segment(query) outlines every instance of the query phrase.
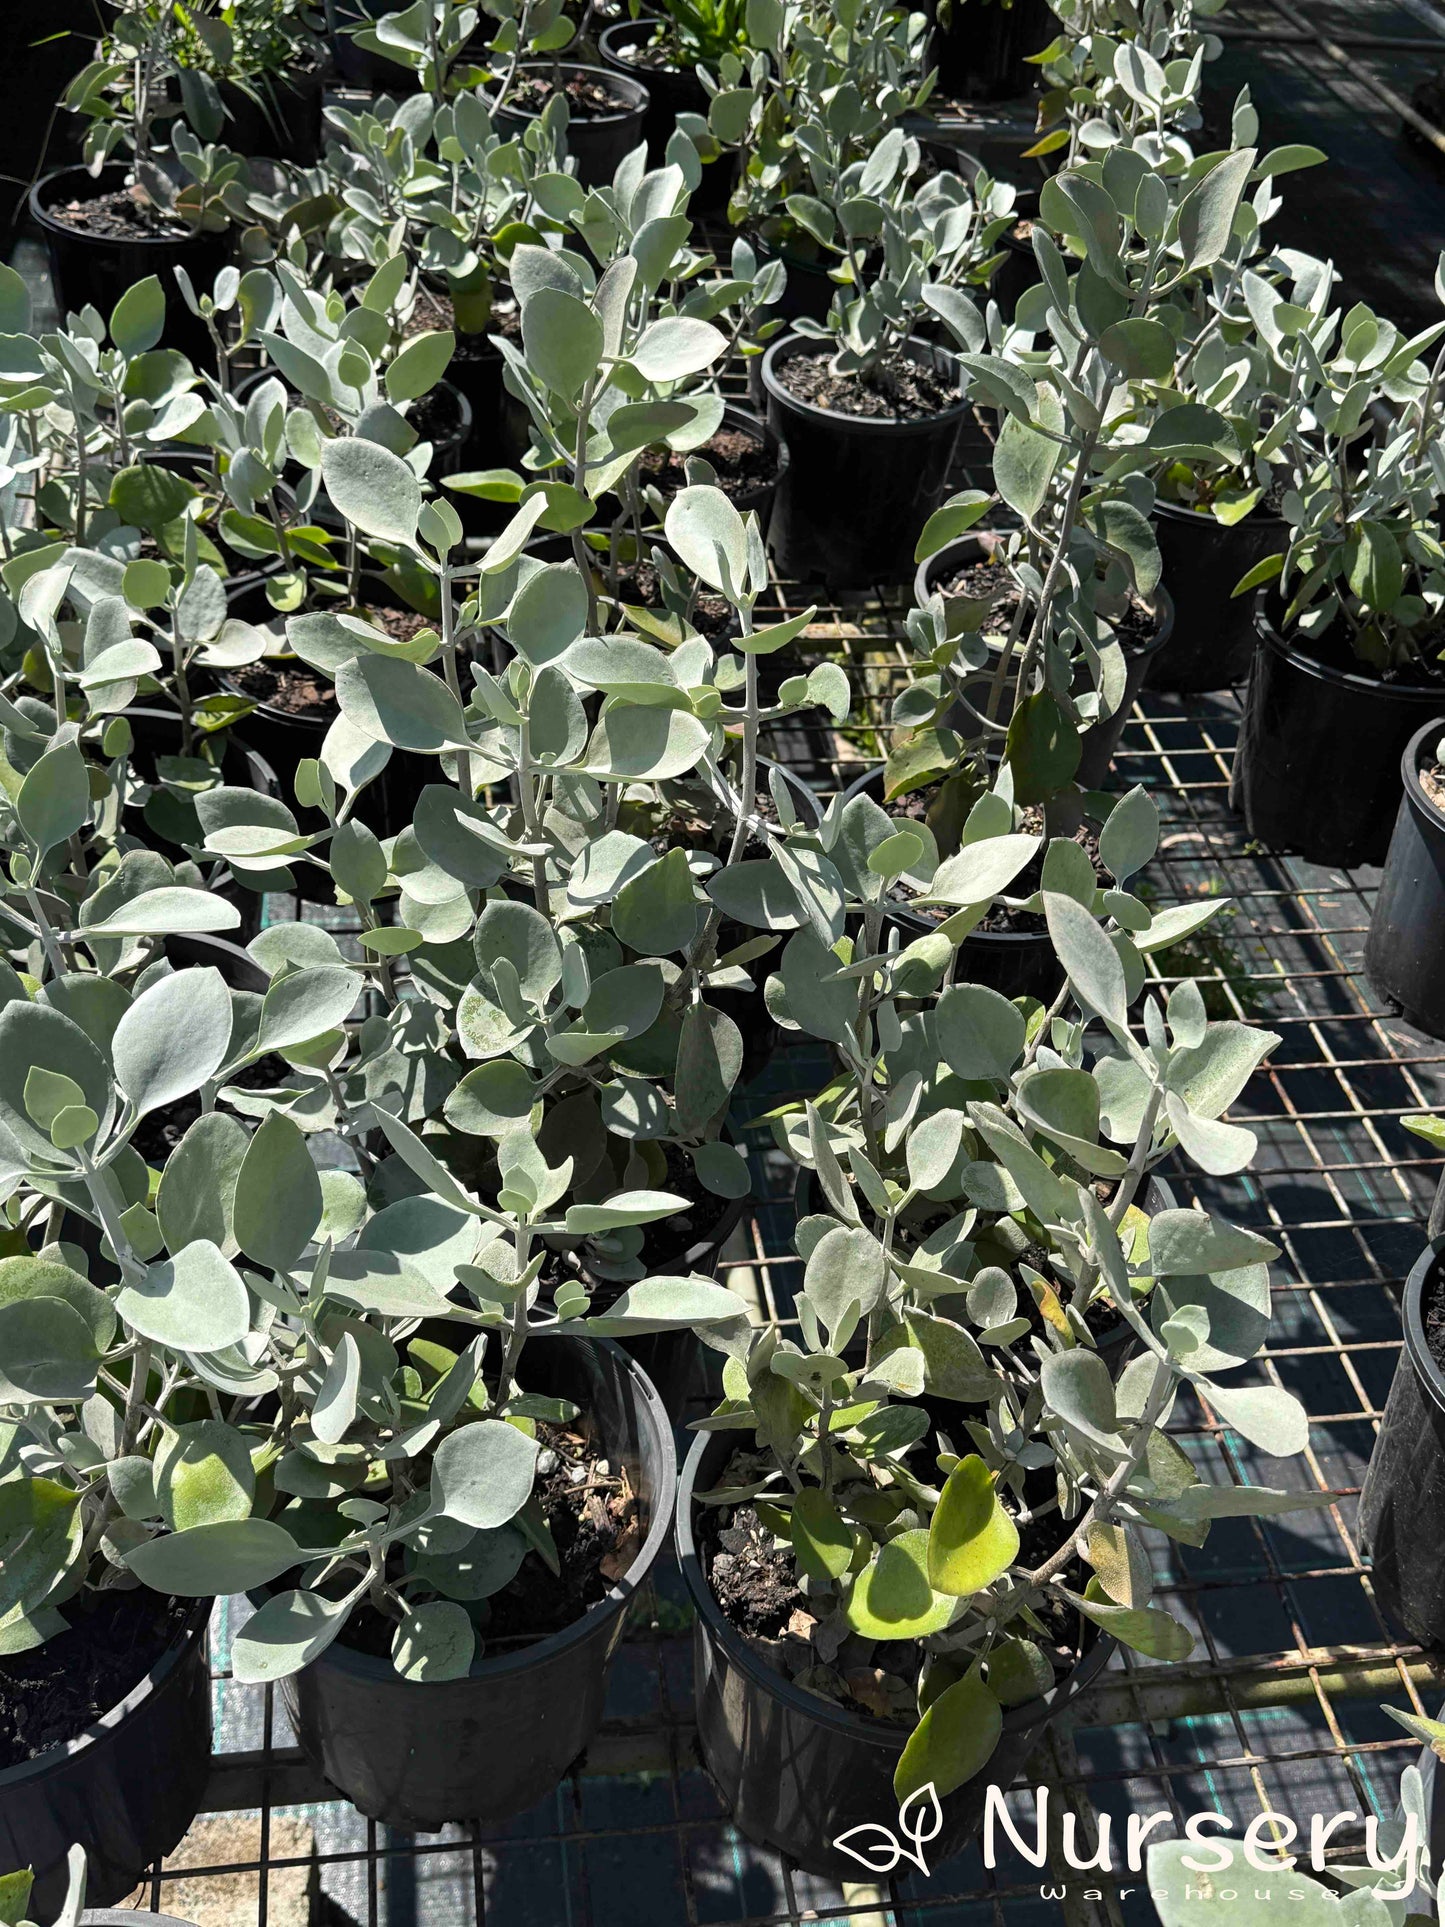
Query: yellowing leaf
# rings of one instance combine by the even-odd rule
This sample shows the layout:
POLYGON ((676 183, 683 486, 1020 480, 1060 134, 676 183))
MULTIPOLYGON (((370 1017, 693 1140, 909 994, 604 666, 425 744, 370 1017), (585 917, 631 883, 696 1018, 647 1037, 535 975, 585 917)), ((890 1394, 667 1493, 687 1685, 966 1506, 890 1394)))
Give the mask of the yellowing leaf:
POLYGON ((989 1468, 978 1455, 968 1455, 951 1470, 932 1519, 928 1543, 928 1579, 935 1590, 958 1598, 976 1593, 1006 1572, 1019 1552, 1019 1531, 999 1500, 989 1468))

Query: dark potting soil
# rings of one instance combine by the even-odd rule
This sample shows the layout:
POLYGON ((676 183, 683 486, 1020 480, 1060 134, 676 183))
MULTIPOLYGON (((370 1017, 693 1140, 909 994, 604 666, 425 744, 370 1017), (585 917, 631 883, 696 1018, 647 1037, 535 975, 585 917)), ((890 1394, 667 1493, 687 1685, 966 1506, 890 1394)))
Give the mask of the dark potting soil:
MULTIPOLYGON (((658 611, 665 609, 660 578, 656 569, 649 561, 626 564, 619 570, 617 593, 620 602, 658 611)), ((691 619, 694 628, 709 641, 715 643, 726 641, 740 633, 737 613, 721 594, 701 593, 694 600, 691 619)))
MULTIPOLYGON (((1012 910, 998 903, 975 928, 984 932, 1008 932, 1018 934, 1040 934, 1048 928, 1043 915, 1032 911, 1012 910)), ((943 787, 942 781, 915 790, 898 799, 892 807, 900 817, 927 823, 930 808, 943 787)), ((1100 859, 1097 828, 1085 821, 1072 837, 1087 853, 1102 888, 1113 888, 1113 880, 1100 859)), ((1026 897, 1039 887, 1042 873, 1042 850, 1010 888, 1015 896, 1026 897)), ((1022 808, 1020 832, 1041 837, 1044 833, 1044 811, 1041 805, 1031 804, 1022 808)), ((956 912, 952 906, 916 905, 915 913, 940 923, 956 912)))
POLYGON ((859 418, 919 422, 945 412, 959 401, 957 389, 942 372, 930 365, 897 354, 864 375, 837 375, 831 371, 829 354, 825 352, 817 354, 796 353, 775 365, 776 379, 796 398, 828 411, 859 418))
POLYGON ((228 680, 243 694, 253 701, 288 715, 312 719, 319 724, 329 723, 340 713, 333 683, 309 665, 297 660, 263 659, 228 672, 228 680))
POLYGON ((439 444, 454 438, 460 433, 461 419, 457 396, 453 390, 439 383, 411 404, 407 416, 408 423, 421 440, 439 444))
MULTIPOLYGON (((152 1111, 142 1118, 131 1139, 132 1146, 148 1164, 157 1167, 164 1163, 189 1128, 203 1114, 200 1094, 191 1094, 177 1101, 163 1111, 152 1111)), ((264 1090, 276 1087, 292 1074, 291 1067, 281 1056, 269 1053, 256 1062, 241 1069, 229 1082, 248 1090, 264 1090)))
POLYGON ((496 352, 490 345, 488 336, 499 334, 520 342, 521 335, 520 312, 507 289, 494 290, 492 308, 485 328, 474 333, 457 330, 454 304, 450 295, 423 287, 410 314, 400 329, 404 342, 427 333, 450 330, 455 333, 454 362, 467 363, 490 359, 496 352))
POLYGON ((1420 781, 1425 794, 1438 809, 1445 811, 1445 766, 1426 766, 1420 773, 1420 781))
MULTIPOLYGON (((645 1538, 637 1501, 624 1467, 612 1467, 584 1419, 567 1426, 538 1421, 539 1465, 551 1454, 550 1467, 537 1475, 533 1491, 556 1547, 559 1571, 555 1574, 537 1551, 529 1551, 513 1579, 501 1591, 471 1607, 481 1643, 490 1651, 532 1644, 573 1624, 601 1599, 632 1564, 645 1538)), ((378 1657, 390 1657, 394 1622, 365 1605, 349 1619, 340 1643, 378 1657)))
MULTIPOLYGON (((1437 687, 1445 691, 1445 660, 1440 659, 1445 646, 1445 632, 1438 630, 1414 634, 1413 638, 1418 654, 1417 659, 1382 670, 1356 654, 1343 623, 1335 623, 1319 637, 1308 639, 1292 633, 1285 639, 1298 654, 1333 669, 1376 682, 1385 687, 1437 687)), ((1269 612, 1272 619, 1280 613, 1276 604, 1269 612)))
POLYGON ((1437 1365, 1445 1370, 1445 1274, 1437 1268, 1425 1288, 1421 1309, 1427 1345, 1437 1365))
POLYGON ((19 1765, 73 1739, 125 1698, 155 1665, 180 1631, 193 1602, 161 1595, 146 1587, 84 1592, 59 1609, 71 1627, 31 1651, 0 1658, 0 1771, 19 1765))
MULTIPOLYGON (((620 115, 632 111, 634 103, 619 90, 599 76, 575 71, 563 77, 562 90, 566 97, 569 112, 574 118, 591 119, 620 115)), ((522 113, 540 114, 557 90, 550 76, 532 74, 519 77, 506 105, 522 113)))
MULTIPOLYGON (((715 469, 719 489, 733 500, 755 493, 777 481, 778 458, 759 436, 731 426, 722 427, 695 451, 715 469)), ((686 456, 664 448, 646 449, 640 461, 642 481, 657 488, 664 498, 670 498, 687 485, 686 456)))
POLYGON ((147 240, 184 238, 192 232, 185 224, 165 217, 139 190, 121 188, 88 198, 54 203, 46 208, 47 214, 56 221, 93 237, 118 240, 147 240))
MULTIPOLYGON (((700 1509, 697 1519, 699 1547, 710 1587, 726 1619, 774 1669, 797 1684, 854 1713, 910 1726, 916 1721, 916 1685, 924 1654, 916 1641, 872 1642, 851 1634, 825 1656, 814 1644, 816 1602, 802 1591, 791 1546, 775 1542, 752 1503, 700 1509)), ((1078 1634, 1071 1611, 1047 1599, 1039 1609, 1056 1644, 1050 1655, 1057 1674, 1066 1671, 1076 1658, 1078 1634)), ((1033 1522, 1021 1530, 1019 1562, 1029 1566, 1043 1562, 1055 1550, 1061 1529, 1057 1516, 1033 1522)), ((721 1483, 742 1483, 746 1473, 734 1477, 730 1466, 721 1483)))
MULTIPOLYGON (((311 666, 294 658, 263 658, 257 662, 227 672, 228 681, 251 700, 286 714, 327 724, 340 714, 333 682, 311 666)), ((431 618, 420 612, 388 606, 362 604, 353 613, 397 641, 409 641, 431 624, 431 618)))
MULTIPOLYGON (((1020 600, 1019 588, 1006 564, 990 561, 970 564, 958 570, 946 581, 933 586, 947 596, 964 597, 972 601, 991 600, 991 608, 983 629, 984 635, 1007 634, 1020 600)), ((1152 641, 1159 628, 1158 613, 1131 591, 1122 612, 1108 616, 1124 651, 1136 651, 1145 647, 1152 641)))

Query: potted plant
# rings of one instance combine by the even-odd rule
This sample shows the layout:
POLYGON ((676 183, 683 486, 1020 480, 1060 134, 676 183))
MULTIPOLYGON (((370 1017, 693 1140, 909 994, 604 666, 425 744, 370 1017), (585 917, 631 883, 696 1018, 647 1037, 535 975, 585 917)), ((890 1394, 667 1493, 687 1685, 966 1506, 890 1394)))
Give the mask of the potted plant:
MULTIPOLYGON (((695 1442, 680 1485, 678 1547, 696 1612, 697 1718, 703 1753, 741 1829, 818 1873, 845 1874, 861 1832, 913 1799, 939 1801, 936 1858, 959 1849, 979 1821, 985 1779, 1006 1779, 1114 1638, 1166 1660, 1188 1652, 1191 1635, 1149 1601, 1148 1567, 1134 1535, 1144 1521, 1198 1544, 1212 1516, 1319 1503, 1315 1495, 1211 1489, 1181 1459, 1161 1490, 1162 1419, 1182 1382, 1195 1385, 1266 1451, 1290 1454, 1306 1443, 1306 1415, 1290 1394, 1226 1381, 1264 1341, 1271 1245, 1195 1210, 1137 1210, 1145 1173, 1173 1145, 1217 1175, 1249 1161, 1254 1137, 1221 1117, 1274 1039, 1206 1022, 1197 987, 1187 983, 1145 1018, 1148 1047, 1129 1028, 1131 936, 1101 924, 1102 894, 1052 845, 1044 911, 1070 985, 1049 1011, 966 982, 946 983, 959 933, 1031 858, 1034 839, 983 825, 932 886, 969 910, 907 949, 881 947, 878 887, 926 854, 924 837, 867 804, 824 820, 818 872, 817 910, 860 887, 869 905, 861 927, 802 925, 785 948, 773 1006, 836 1047, 842 1072, 816 1100, 778 1123, 780 1140, 813 1172, 822 1203, 796 1230, 805 1267, 797 1338, 753 1330, 725 1368, 722 1402, 695 1442), (1085 1038, 1102 1021, 1097 1055, 1085 1038)), ((1118 832, 1142 862, 1158 825, 1138 791, 1118 832)))
POLYGON ((180 15, 149 0, 129 0, 119 9, 102 52, 73 79, 61 104, 88 122, 83 147, 85 166, 58 169, 41 177, 30 190, 30 212, 44 235, 61 311, 80 311, 89 301, 111 311, 134 281, 154 272, 162 278, 170 342, 192 353, 204 353, 204 335, 191 324, 170 272, 181 265, 196 282, 210 283, 225 261, 224 232, 244 204, 245 163, 223 146, 200 142, 185 121, 174 118, 167 150, 160 137, 164 121, 178 111, 166 88, 179 70, 180 15))
POLYGON ((1423 723, 1404 750, 1401 761, 1403 792, 1366 943, 1365 966, 1374 988, 1414 1026, 1436 1037, 1445 1035, 1445 989, 1439 968, 1440 938, 1445 910, 1445 745, 1439 722, 1423 723))
MULTIPOLYGON (((1360 1498, 1361 1537, 1371 1555, 1375 1586, 1385 1608, 1417 1638, 1431 1645, 1441 1637, 1442 1616, 1431 1534, 1419 1528, 1436 1513, 1445 1484, 1445 1376, 1437 1353, 1441 1280, 1440 1249, 1445 1236, 1445 1180, 1437 1189, 1426 1224, 1427 1244, 1404 1282, 1401 1311, 1404 1340, 1360 1498)), ((1445 1123, 1437 1116, 1419 1114, 1402 1118, 1403 1125, 1437 1150, 1445 1143, 1445 1123)))
POLYGON ((1317 862, 1349 865, 1383 860, 1400 797, 1400 757, 1413 736, 1442 709, 1437 618, 1445 580, 1437 523, 1440 483, 1428 455, 1443 359, 1420 358, 1445 332, 1444 322, 1407 341, 1389 323, 1356 309, 1314 407, 1320 445, 1291 492, 1289 548, 1243 577, 1236 594, 1267 584, 1256 605, 1260 638, 1230 792, 1252 834, 1317 862), (1341 775, 1322 795, 1309 776, 1328 761, 1341 775), (1369 374, 1359 375, 1360 324, 1373 336, 1369 374), (1393 397, 1382 424, 1373 421, 1368 405, 1374 393, 1393 397))
POLYGON ((962 180, 941 174, 914 190, 919 144, 895 127, 865 161, 844 166, 841 146, 815 162, 815 184, 834 196, 834 205, 814 195, 791 196, 790 209, 846 267, 848 284, 836 293, 826 326, 801 319, 798 332, 774 340, 760 366, 769 420, 790 449, 790 464, 777 497, 769 540, 781 574, 798 579, 821 577, 837 588, 893 579, 904 572, 921 524, 941 499, 967 408, 954 355, 916 335, 920 321, 932 316, 964 350, 983 347, 984 321, 963 287, 977 277, 999 223, 981 219, 962 180), (846 471, 854 481, 840 501, 836 477, 846 471), (875 245, 883 251, 874 267, 868 258, 875 245))
POLYGON ((726 55, 746 59, 749 50, 744 7, 739 0, 671 0, 661 17, 619 20, 603 28, 597 42, 602 65, 620 74, 644 76, 650 101, 643 125, 651 165, 667 160, 674 132, 680 125, 698 148, 702 172, 697 198, 699 210, 716 211, 725 206, 731 192, 733 168, 721 158, 723 150, 706 125, 710 96, 698 74, 712 71, 726 55))
POLYGON ((488 56, 495 86, 486 103, 499 132, 508 140, 521 139, 528 144, 557 140, 576 165, 577 176, 584 187, 607 186, 627 156, 642 142, 651 98, 643 83, 609 67, 561 60, 560 54, 574 40, 575 28, 563 11, 562 0, 486 0, 486 11, 500 22, 488 56))

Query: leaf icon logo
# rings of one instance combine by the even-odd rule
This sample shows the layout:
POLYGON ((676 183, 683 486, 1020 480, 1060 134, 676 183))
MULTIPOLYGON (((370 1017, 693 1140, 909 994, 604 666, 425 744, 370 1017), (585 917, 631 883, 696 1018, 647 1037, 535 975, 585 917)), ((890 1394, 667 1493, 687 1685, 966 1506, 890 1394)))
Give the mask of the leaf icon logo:
POLYGON ((898 1811, 897 1832, 881 1822, 863 1822, 833 1840, 834 1848, 848 1855, 874 1875, 887 1875, 906 1859, 927 1877, 929 1870, 923 1850, 942 1830, 943 1814, 934 1783, 930 1781, 909 1796, 898 1811))

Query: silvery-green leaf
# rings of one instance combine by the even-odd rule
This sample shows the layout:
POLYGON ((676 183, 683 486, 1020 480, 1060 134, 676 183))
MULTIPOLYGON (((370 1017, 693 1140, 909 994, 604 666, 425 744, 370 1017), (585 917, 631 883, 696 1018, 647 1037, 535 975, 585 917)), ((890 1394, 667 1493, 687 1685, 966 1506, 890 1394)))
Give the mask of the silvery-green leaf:
POLYGON ((256 1481, 246 1436, 234 1427, 214 1418, 179 1425, 165 1432, 154 1462, 154 1490, 164 1523, 173 1531, 250 1517, 256 1481))
POLYGON ((475 1651, 476 1638, 472 1620, 461 1605, 447 1601, 424 1602, 411 1608, 392 1636, 392 1658, 396 1671, 404 1678, 420 1682, 445 1681, 467 1677, 475 1651))
POLYGON ((1156 1213, 1150 1221, 1148 1271, 1157 1276, 1209 1273, 1233 1270, 1242 1266, 1266 1263, 1280 1256, 1278 1247, 1269 1240, 1246 1228, 1231 1226, 1198 1210, 1172 1209, 1156 1213))
POLYGON ((1073 1428, 1100 1445, 1121 1451, 1114 1387, 1108 1367, 1097 1353, 1081 1346, 1045 1357, 1039 1376, 1047 1405, 1073 1428))
POLYGON ((447 1516, 482 1530, 504 1525, 520 1511, 531 1495, 538 1449, 537 1442, 503 1419, 486 1419, 461 1426, 443 1439, 432 1457, 432 1495, 439 1510, 447 1516))
POLYGON ((624 1290, 605 1314, 586 1319, 587 1329, 600 1335, 622 1335, 685 1329, 748 1319, 748 1302, 715 1281, 696 1276, 659 1276, 639 1281, 624 1290))
POLYGON ((741 592, 746 584, 748 553, 746 528, 740 514, 722 490, 709 486, 688 486, 677 493, 669 505, 664 523, 668 541, 689 569, 711 587, 727 594, 741 592))
POLYGON ((352 1598, 334 1601, 312 1592, 290 1591, 268 1599, 232 1642, 232 1677, 242 1684, 264 1684, 294 1674, 319 1657, 342 1630, 351 1610, 352 1598))
POLYGON ((422 498, 418 478, 406 462, 378 443, 355 436, 342 436, 325 441, 322 456, 322 475, 329 497, 339 513, 365 535, 406 545, 414 542, 422 498))
POLYGON ((1218 1118, 1242 1092, 1252 1074, 1281 1041, 1278 1034, 1232 1021, 1211 1023, 1198 1047, 1177 1050, 1170 1062, 1166 1080, 1169 1090, 1179 1095, 1196 1117, 1218 1118))
POLYGON ((1023 1016, 1014 1004, 986 986, 966 983, 949 986, 941 996, 935 1010, 935 1032, 941 1054, 951 1069, 966 1079, 1006 1082, 1025 1046, 1026 1030, 1023 1016))
POLYGON ((576 295, 555 287, 539 287, 522 305, 523 346, 528 368, 541 382, 568 400, 574 399, 597 374, 604 349, 603 326, 586 302, 576 295))
POLYGON ((140 1116, 166 1106, 199 1089, 221 1066, 229 1044, 232 1021, 230 995, 218 969, 211 967, 180 970, 150 985, 123 1014, 112 1039, 112 1058, 118 1083, 140 1116))
POLYGON ((697 764, 712 742, 708 727, 688 711, 653 706, 623 705, 608 710, 598 721, 587 749, 586 770, 600 778, 623 781, 646 779, 665 781, 684 775, 697 764))
POLYGON ((91 804, 88 772, 79 748, 73 737, 46 751, 27 772, 13 804, 21 829, 41 855, 66 840, 83 826, 90 816, 91 804))
POLYGON ((1192 1161, 1212 1176, 1228 1176, 1245 1169, 1254 1157, 1258 1144, 1256 1134, 1251 1130, 1216 1119, 1202 1118, 1191 1112, 1181 1099, 1171 1092, 1166 1096, 1166 1113, 1181 1147, 1192 1161))
POLYGON ((158 1591, 185 1597, 204 1597, 237 1593, 267 1584, 299 1562, 303 1552, 286 1528, 271 1520, 255 1517, 197 1526, 146 1541, 127 1554, 126 1564, 145 1584, 158 1591))
POLYGON ((1045 914, 1052 942, 1074 990, 1082 1002, 1118 1031, 1127 1031, 1128 1002, 1124 968, 1116 948, 1091 914, 1071 898, 1047 892, 1044 897, 1045 914))
POLYGON ((361 1310, 399 1318, 440 1316, 446 1312, 446 1301, 420 1270, 389 1251, 359 1250, 332 1252, 325 1287, 326 1296, 361 1310))
POLYGON ((929 886, 928 900, 963 905, 989 902, 1011 884, 1038 851, 1040 839, 1032 836, 1010 834, 984 839, 968 845, 940 865, 929 886))
POLYGON ((250 1324, 250 1302, 243 1282, 215 1244, 198 1239, 170 1259, 147 1267, 142 1278, 127 1278, 117 1293, 115 1304, 120 1317, 137 1332, 175 1351, 205 1353, 221 1350, 244 1339, 250 1324))
POLYGON ((84 1030, 59 1011, 48 1006, 17 1000, 0 1007, 0 1121, 21 1153, 53 1165, 57 1162, 47 1123, 43 1128, 32 1116, 25 1096, 32 1072, 48 1073, 51 1077, 67 1079, 102 1124, 107 1125, 114 1111, 113 1083, 107 1063, 84 1030))
POLYGON ((279 1110, 268 1113, 248 1146, 238 1176, 233 1203, 233 1228, 240 1250, 259 1265, 281 1272, 294 1265, 320 1225, 323 1207, 320 1180, 305 1137, 295 1122, 279 1110))
POLYGON ((57 1297, 37 1296, 0 1302, 0 1404, 77 1403, 91 1397, 101 1356, 91 1327, 75 1306, 57 1297))
POLYGON ((163 886, 141 892, 99 921, 84 925, 84 939, 191 933, 219 933, 240 927, 240 912, 225 899, 201 890, 178 885, 163 886))
POLYGON ((727 350, 728 344, 722 332, 708 322, 686 316, 666 316, 649 322, 628 358, 648 382, 677 381, 711 367, 727 350))
POLYGON ((310 1042, 339 1026, 349 1015, 362 991, 362 981, 356 972, 344 966, 323 965, 302 969, 273 981, 264 996, 253 1053, 256 1057, 270 1051, 284 1052, 310 1042))
POLYGON ((354 658, 336 672, 336 697, 347 720, 365 735, 398 748, 423 753, 437 753, 449 747, 470 746, 458 700, 439 676, 415 663, 375 655, 354 658))
POLYGON ((1309 1442, 1309 1417, 1304 1405, 1290 1393, 1270 1385, 1223 1386, 1213 1382, 1202 1382, 1200 1388, 1223 1422, 1271 1457, 1287 1457, 1304 1450, 1309 1442))

